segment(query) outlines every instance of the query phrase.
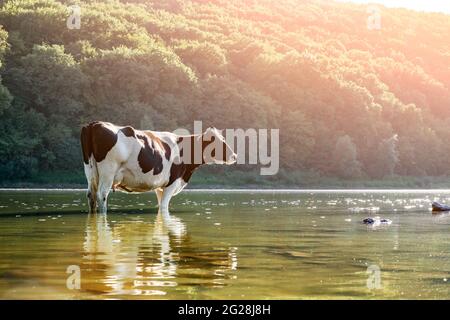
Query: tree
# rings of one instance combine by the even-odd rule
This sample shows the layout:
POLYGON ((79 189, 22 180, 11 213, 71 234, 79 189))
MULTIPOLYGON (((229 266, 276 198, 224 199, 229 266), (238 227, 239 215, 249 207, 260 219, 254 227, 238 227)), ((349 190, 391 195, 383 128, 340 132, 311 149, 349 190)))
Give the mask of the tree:
POLYGON ((73 123, 73 117, 77 116, 83 109, 83 102, 82 95, 86 81, 86 77, 81 71, 80 67, 76 62, 71 55, 64 53, 64 46, 52 45, 35 45, 31 53, 21 58, 19 65, 10 69, 6 73, 7 81, 14 95, 20 96, 34 106, 36 110, 48 116, 60 115, 63 122, 69 123, 73 123))
POLYGON ((340 177, 345 178, 355 178, 361 176, 361 165, 357 158, 357 151, 356 146, 348 135, 345 135, 338 138, 336 142, 335 148, 332 156, 335 170, 336 174, 340 177))
POLYGON ((288 168, 297 169, 299 168, 306 169, 305 162, 311 155, 314 149, 315 144, 313 123, 300 111, 296 111, 294 112, 284 112, 281 117, 282 127, 280 133, 280 148, 281 156, 284 160, 284 166, 288 168))
POLYGON ((9 107, 12 100, 12 97, 7 88, 2 85, 1 82, 1 77, 0 80, 0 116, 3 116, 4 111, 9 107))
POLYGON ((63 46, 53 45, 35 45, 31 53, 21 58, 19 64, 6 72, 6 80, 17 100, 8 114, 11 118, 9 138, 5 137, 13 149, 15 143, 19 149, 22 144, 22 136, 27 136, 19 128, 13 129, 17 122, 24 119, 31 124, 30 115, 38 114, 41 121, 38 129, 47 124, 52 126, 45 129, 34 131, 27 138, 34 142, 24 149, 32 154, 33 164, 24 161, 24 165, 30 164, 31 172, 36 166, 41 169, 46 170, 58 168, 63 169, 68 169, 76 166, 72 159, 79 157, 78 136, 80 122, 76 120, 83 109, 83 93, 86 79, 79 66, 71 55, 65 53, 63 46), (34 147, 38 145, 42 148, 40 152, 34 147), (11 116, 17 112, 17 116, 11 116))
POLYGON ((0 163, 0 175, 6 180, 29 179, 32 175, 36 173, 39 167, 39 155, 43 155, 47 153, 47 149, 42 144, 42 140, 41 136, 46 124, 45 117, 33 110, 26 110, 22 103, 16 101, 3 113, 0 123, 0 157, 2 160, 0 163))
POLYGON ((92 120, 101 115, 103 120, 133 125, 139 127, 142 119, 146 116, 153 117, 156 112, 160 118, 155 122, 156 126, 151 129, 169 129, 178 123, 186 121, 187 113, 192 93, 195 89, 197 81, 195 73, 188 67, 181 62, 180 58, 170 50, 155 42, 152 47, 144 49, 133 49, 121 47, 110 50, 104 50, 94 57, 83 60, 82 65, 83 71, 89 78, 89 85, 85 93, 86 100, 89 106, 87 116, 92 120))
POLYGON ((174 48, 174 51, 179 55, 183 62, 191 66, 202 75, 206 75, 207 73, 214 74, 221 74, 225 72, 227 63, 224 51, 217 45, 204 42, 203 43, 197 42, 180 41, 174 48))
POLYGON ((0 26, 0 68, 1 66, 1 59, 2 59, 8 45, 7 41, 8 35, 8 33, 4 30, 3 29, 1 25, 0 26))
POLYGON ((375 155, 372 161, 370 171, 370 175, 377 178, 382 178, 386 176, 392 176, 399 161, 399 154, 397 146, 398 142, 398 135, 393 135, 392 137, 384 139, 380 142, 375 155))
MULTIPOLYGON (((4 111, 5 110, 9 107, 12 100, 12 97, 8 89, 2 85, 2 80, 0 75, 0 116, 2 116, 4 111)), ((0 25, 0 71, 2 67, 2 59, 8 45, 6 40, 8 35, 7 32, 3 30, 0 25)))

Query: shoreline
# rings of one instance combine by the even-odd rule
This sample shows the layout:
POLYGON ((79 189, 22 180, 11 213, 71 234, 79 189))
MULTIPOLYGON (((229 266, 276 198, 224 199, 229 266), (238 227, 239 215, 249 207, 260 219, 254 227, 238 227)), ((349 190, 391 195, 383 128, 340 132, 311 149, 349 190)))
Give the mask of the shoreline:
MULTIPOLYGON (((230 174, 226 174, 210 172, 199 172, 187 186, 185 190, 226 190, 230 189, 249 190, 419 190, 423 189, 438 190, 450 190, 450 176, 428 177, 424 177, 394 176, 381 179, 350 179, 346 180, 333 177, 323 177, 304 174, 300 174, 290 179, 281 174, 275 181, 275 177, 264 178, 247 173, 242 173, 234 172, 230 174)), ((43 176, 22 181, 0 181, 0 189, 6 189, 10 190, 19 189, 25 190, 32 189, 71 189, 82 190, 87 188, 87 184, 84 177, 76 175, 72 176, 65 175, 63 173, 53 176, 43 176)))
MULTIPOLYGON (((219 193, 239 193, 243 192, 250 193, 434 193, 439 192, 446 193, 450 193, 450 189, 446 188, 432 188, 428 189, 422 188, 348 188, 309 188, 296 189, 294 188, 246 188, 193 188, 191 189, 184 189, 182 193, 202 193, 206 192, 219 193)), ((0 192, 83 192, 87 189, 81 188, 0 188, 0 192)), ((152 193, 153 190, 149 191, 143 192, 134 192, 130 193, 119 191, 117 192, 128 194, 139 194, 152 193)))

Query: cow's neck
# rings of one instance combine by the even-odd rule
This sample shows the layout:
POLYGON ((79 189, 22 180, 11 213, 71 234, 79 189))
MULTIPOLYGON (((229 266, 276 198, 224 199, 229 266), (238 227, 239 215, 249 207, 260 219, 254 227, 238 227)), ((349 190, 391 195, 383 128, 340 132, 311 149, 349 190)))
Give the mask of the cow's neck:
POLYGON ((190 161, 183 161, 182 164, 188 168, 194 170, 200 166, 206 164, 204 157, 204 153, 205 149, 211 142, 204 139, 204 134, 195 134, 197 135, 192 135, 180 137, 184 140, 183 142, 185 146, 190 145, 190 157, 191 157, 190 161), (200 163, 195 157, 195 153, 199 151, 197 150, 201 145, 201 159, 200 163))
POLYGON ((180 178, 186 183, 189 181, 194 171, 199 167, 205 163, 203 156, 203 152, 205 148, 209 143, 204 143, 203 139, 203 135, 191 135, 187 136, 180 136, 178 139, 178 143, 181 143, 180 156, 183 160, 183 156, 181 153, 184 147, 190 145, 190 161, 181 161, 181 163, 176 164, 172 164, 168 185, 170 185, 175 181, 180 178), (196 163, 194 153, 196 147, 200 146, 201 144, 202 150, 202 158, 200 163, 196 163))

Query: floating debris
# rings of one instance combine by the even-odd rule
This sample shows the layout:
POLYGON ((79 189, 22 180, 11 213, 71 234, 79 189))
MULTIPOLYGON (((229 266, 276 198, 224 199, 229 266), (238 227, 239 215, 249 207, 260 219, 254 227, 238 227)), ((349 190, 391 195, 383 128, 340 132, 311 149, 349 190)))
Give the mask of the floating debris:
POLYGON ((372 218, 368 217, 370 218, 365 218, 363 221, 364 224, 374 225, 378 225, 383 224, 389 225, 393 222, 389 219, 381 219, 380 217, 376 217, 372 218))

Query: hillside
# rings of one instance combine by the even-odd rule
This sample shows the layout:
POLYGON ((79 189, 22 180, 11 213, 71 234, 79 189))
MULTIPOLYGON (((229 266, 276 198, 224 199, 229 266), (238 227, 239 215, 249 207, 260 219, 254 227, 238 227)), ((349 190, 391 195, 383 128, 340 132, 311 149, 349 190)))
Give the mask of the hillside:
MULTIPOLYGON (((180 127, 191 128, 195 119, 220 128, 280 128, 280 175, 263 179, 275 182, 297 184, 305 172, 318 178, 359 179, 367 180, 450 175, 450 16, 436 13, 420 13, 403 9, 390 9, 380 6, 381 27, 378 31, 367 28, 368 6, 317 0, 306 1, 230 0, 79 1, 81 8, 81 29, 67 29, 68 5, 77 1, 35 0, 3 0, 0 11, 0 175, 4 181, 28 181, 51 172, 82 176, 82 164, 78 139, 81 125, 92 120, 103 120, 136 127, 171 131, 180 127)), ((249 171, 249 166, 210 169, 222 173, 249 171)))

